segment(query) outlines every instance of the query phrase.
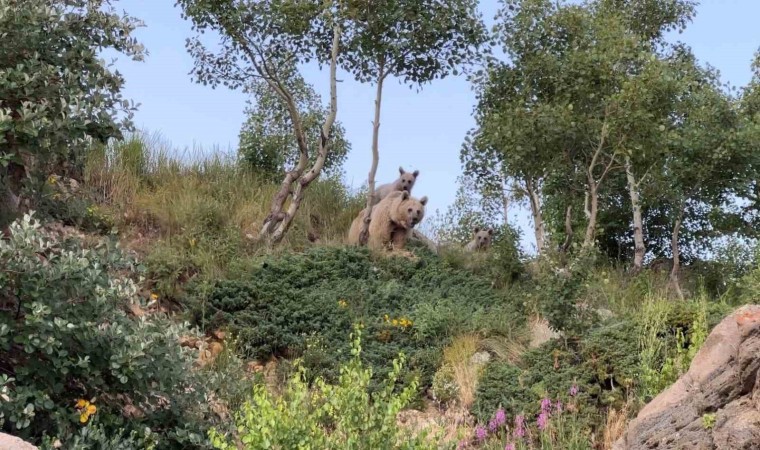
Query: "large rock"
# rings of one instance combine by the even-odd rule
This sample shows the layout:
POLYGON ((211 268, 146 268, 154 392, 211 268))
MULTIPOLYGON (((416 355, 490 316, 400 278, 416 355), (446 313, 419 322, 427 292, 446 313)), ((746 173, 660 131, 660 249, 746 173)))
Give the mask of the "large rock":
POLYGON ((760 449, 760 346, 760 305, 748 305, 740 308, 715 327, 694 359, 687 373, 643 408, 637 417, 629 425, 625 433, 615 444, 612 450, 671 449, 760 449))
POLYGON ((0 450, 37 450, 37 447, 24 441, 17 437, 3 433, 0 433, 0 450))

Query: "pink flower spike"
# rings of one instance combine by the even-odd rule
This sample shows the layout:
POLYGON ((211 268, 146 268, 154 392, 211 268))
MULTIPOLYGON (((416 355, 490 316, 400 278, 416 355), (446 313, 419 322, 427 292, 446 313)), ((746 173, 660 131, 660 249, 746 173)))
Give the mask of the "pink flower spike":
POLYGON ((476 427, 475 432, 476 438, 480 441, 484 441, 487 436, 487 430, 483 427, 479 425, 479 426, 476 427))
POLYGON ((544 398, 541 403, 541 409, 542 413, 548 413, 550 410, 552 405, 550 399, 546 398, 544 398))
POLYGON ((537 421, 537 425, 539 430, 543 431, 546 427, 548 424, 548 414, 544 412, 543 412, 539 414, 537 421))
POLYGON ((521 438, 525 436, 525 430, 524 417, 523 415, 519 415, 515 417, 515 428, 514 432, 515 436, 519 437, 521 438))
POLYGON ((505 447, 505 449, 503 450, 516 450, 515 444, 513 443, 508 443, 505 447))
POLYGON ((497 426, 501 426, 505 424, 506 422, 506 416, 505 411, 501 408, 499 409, 498 409, 494 417, 494 421, 496 422, 497 426))
POLYGON ((577 384, 573 384, 570 389, 569 392, 570 395, 574 397, 577 396, 577 395, 579 391, 577 384))
POLYGON ((563 412, 563 405, 561 401, 560 400, 556 400, 555 404, 555 408, 557 413, 560 414, 563 412))

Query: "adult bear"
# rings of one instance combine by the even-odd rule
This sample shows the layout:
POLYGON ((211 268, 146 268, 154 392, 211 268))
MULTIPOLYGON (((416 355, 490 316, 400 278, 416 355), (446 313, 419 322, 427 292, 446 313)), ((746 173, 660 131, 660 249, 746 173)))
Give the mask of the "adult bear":
MULTIPOLYGON (((426 204, 428 200, 426 196, 419 199, 410 196, 408 191, 394 191, 387 196, 372 208, 368 242, 369 247, 375 249, 385 249, 390 247, 396 250, 404 249, 413 227, 420 223, 424 217, 426 204)), ((352 223, 348 236, 348 244, 358 245, 366 210, 362 210, 352 223)))

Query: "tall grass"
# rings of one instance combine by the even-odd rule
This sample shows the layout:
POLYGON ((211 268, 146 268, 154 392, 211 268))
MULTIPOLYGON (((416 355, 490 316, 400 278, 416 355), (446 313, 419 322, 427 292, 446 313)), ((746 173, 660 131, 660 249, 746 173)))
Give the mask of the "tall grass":
MULTIPOLYGON (((201 148, 181 151, 173 148, 158 134, 139 132, 90 152, 85 171, 86 184, 113 218, 116 225, 137 250, 147 254, 164 251, 166 257, 182 264, 192 263, 194 270, 218 275, 235 256, 269 251, 256 243, 260 227, 269 210, 271 200, 279 188, 279 183, 270 181, 238 164, 236 153, 217 149, 208 152, 201 148)), ((289 233, 280 248, 297 251, 317 241, 323 244, 342 242, 351 222, 361 208, 362 199, 354 198, 337 179, 318 180, 311 185, 289 233)))

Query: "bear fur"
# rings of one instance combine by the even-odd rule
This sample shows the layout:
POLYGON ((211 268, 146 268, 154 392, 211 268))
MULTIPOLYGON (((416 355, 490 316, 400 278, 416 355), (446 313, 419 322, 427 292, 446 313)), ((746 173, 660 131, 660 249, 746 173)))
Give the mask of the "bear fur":
POLYGON ((493 229, 483 229, 476 227, 473 231, 473 238, 465 247, 466 250, 471 251, 485 250, 489 248, 491 244, 493 233, 493 229))
POLYGON ((405 191, 411 194, 412 189, 416 181, 417 176, 419 175, 418 169, 413 172, 407 172, 401 167, 399 167, 400 177, 393 182, 381 185, 375 189, 372 198, 372 203, 374 206, 390 194, 390 193, 398 191, 405 191))
MULTIPOLYGON (((390 247, 395 250, 405 249, 406 243, 412 232, 413 227, 420 223, 424 217, 425 211, 425 205, 428 200, 426 196, 419 199, 410 196, 408 191, 393 191, 372 208, 371 218, 369 229, 368 246, 373 249, 386 249, 390 247)), ((365 208, 358 215, 352 223, 348 236, 348 244, 358 245, 366 210, 365 208)))

